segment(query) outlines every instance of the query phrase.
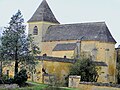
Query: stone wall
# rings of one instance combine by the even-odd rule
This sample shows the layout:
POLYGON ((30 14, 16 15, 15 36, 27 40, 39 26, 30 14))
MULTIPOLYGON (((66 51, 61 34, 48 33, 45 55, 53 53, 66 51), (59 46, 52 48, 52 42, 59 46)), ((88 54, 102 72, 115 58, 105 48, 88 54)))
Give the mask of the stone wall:
POLYGON ((80 82, 80 76, 69 76, 69 85, 68 86, 73 88, 73 87, 77 88, 81 90, 120 90, 120 85, 119 84, 105 83, 91 82, 80 82))
POLYGON ((59 57, 65 58, 63 57, 66 56, 66 58, 73 58, 74 56, 74 50, 70 50, 68 51, 54 51, 52 52, 52 56, 59 57))
POLYGON ((34 38, 34 42, 40 49, 42 52, 42 39, 45 34, 47 30, 50 25, 55 25, 55 23, 45 22, 41 21, 39 22, 29 22, 28 25, 28 34, 29 34, 33 35, 34 38), (33 30, 36 25, 38 29, 38 35, 34 35, 33 34, 33 30))
POLYGON ((78 88, 81 90, 120 90, 120 88, 114 87, 105 86, 101 86, 89 85, 83 84, 79 84, 78 88))
POLYGON ((69 72, 69 68, 71 64, 71 63, 58 62, 54 62, 50 61, 52 62, 48 61, 44 61, 44 66, 43 66, 46 72, 46 73, 54 75, 58 78, 57 79, 61 80, 65 78, 68 74, 69 72))
POLYGON ((49 84, 53 85, 55 83, 55 79, 56 79, 54 75, 46 74, 44 74, 43 77, 43 83, 45 84, 49 84))
MULTIPOLYGON (((99 76, 100 78, 99 77, 98 82, 109 82, 107 83, 111 82, 115 83, 116 81, 116 77, 115 79, 116 73, 116 58, 115 45, 114 43, 110 43, 95 41, 81 41, 80 53, 85 55, 86 56, 90 56, 94 57, 93 60, 100 62, 104 62, 106 63, 108 67, 106 68, 102 68, 102 72, 104 72, 104 76, 103 73, 99 76)), ((75 52, 69 51, 54 51, 54 52, 52 51, 54 47, 58 44, 65 43, 75 43, 78 41, 74 40, 67 40, 65 41, 56 41, 46 42, 42 42, 42 53, 40 54, 45 54, 45 53, 49 56, 57 57, 61 57, 63 58, 66 54, 66 57, 70 58, 70 57, 72 58, 75 54, 75 52)))

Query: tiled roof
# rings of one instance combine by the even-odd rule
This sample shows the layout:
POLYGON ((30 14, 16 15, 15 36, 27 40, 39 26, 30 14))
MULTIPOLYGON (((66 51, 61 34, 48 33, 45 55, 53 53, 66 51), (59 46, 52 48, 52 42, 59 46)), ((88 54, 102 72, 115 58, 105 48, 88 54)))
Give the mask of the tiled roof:
POLYGON ((94 61, 92 62, 96 64, 94 65, 101 66, 109 66, 104 62, 100 62, 94 61))
POLYGON ((50 41, 65 40, 82 40, 80 39, 85 40, 93 40, 107 42, 111 42, 116 43, 115 39, 112 36, 106 24, 104 23, 106 22, 94 22, 92 23, 87 23, 71 24, 57 25, 53 25, 49 27, 44 38, 43 37, 43 41, 50 41))
POLYGON ((59 23, 56 19, 50 8, 47 3, 46 0, 43 0, 42 2, 33 15, 30 19, 29 21, 28 19, 28 22, 32 22, 41 21, 45 21, 55 23, 59 23))
MULTIPOLYGON (((36 56, 36 58, 42 61, 42 60, 46 61, 59 62, 69 63, 73 63, 73 65, 76 61, 76 59, 72 59, 64 58, 55 57, 47 56, 36 56)), ((104 67, 109 66, 104 62, 100 62, 94 61, 92 62, 96 64, 94 65, 101 66, 106 66, 104 67)))
POLYGON ((62 58, 55 57, 45 56, 36 56, 37 59, 42 60, 55 62, 60 62, 71 63, 75 63, 77 61, 74 59, 62 58))
POLYGON ((76 43, 66 43, 62 44, 57 44, 53 50, 54 51, 60 51, 73 50, 76 48, 76 43))

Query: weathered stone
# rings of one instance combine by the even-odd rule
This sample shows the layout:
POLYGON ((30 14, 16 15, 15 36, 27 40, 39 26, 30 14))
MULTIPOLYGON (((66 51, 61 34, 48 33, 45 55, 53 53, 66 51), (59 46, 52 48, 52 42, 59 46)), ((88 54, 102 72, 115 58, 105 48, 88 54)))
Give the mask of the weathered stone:
POLYGON ((69 76, 69 87, 78 87, 80 82, 80 78, 82 77, 79 76, 69 76))
POLYGON ((11 89, 11 90, 15 88, 19 88, 20 87, 16 84, 1 84, 0 87, 0 89, 11 89))

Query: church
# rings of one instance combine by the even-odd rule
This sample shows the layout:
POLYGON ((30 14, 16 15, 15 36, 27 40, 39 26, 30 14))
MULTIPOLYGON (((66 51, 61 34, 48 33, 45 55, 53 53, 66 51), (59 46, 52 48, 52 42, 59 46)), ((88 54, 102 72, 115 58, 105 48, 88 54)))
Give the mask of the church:
POLYGON ((36 67, 36 72, 34 75, 34 80, 38 82, 42 82, 42 72, 41 68, 44 68, 44 71, 49 74, 54 75, 59 78, 63 78, 68 75, 69 71, 69 65, 71 65, 75 63, 75 58, 79 58, 82 54, 83 55, 87 57, 91 56, 93 61, 97 64, 97 66, 101 67, 101 72, 100 70, 99 75, 98 82, 107 82, 107 83, 111 82, 115 83, 116 81, 116 57, 115 46, 116 42, 112 35, 111 34, 105 22, 97 22, 70 24, 61 24, 55 17, 48 4, 46 0, 43 0, 42 2, 30 19, 28 21, 28 32, 30 35, 31 33, 34 38, 34 43, 40 48, 41 52, 41 53, 38 57, 40 61, 40 62, 36 67))

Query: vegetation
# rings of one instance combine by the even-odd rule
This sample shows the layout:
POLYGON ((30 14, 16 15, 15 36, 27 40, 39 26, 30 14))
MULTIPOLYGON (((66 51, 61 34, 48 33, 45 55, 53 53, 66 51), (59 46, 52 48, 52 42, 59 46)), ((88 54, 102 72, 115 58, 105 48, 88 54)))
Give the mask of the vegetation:
POLYGON ((25 28, 26 26, 24 24, 24 20, 22 15, 20 11, 18 9, 18 12, 14 15, 12 16, 10 21, 8 27, 7 26, 3 32, 3 36, 1 38, 0 53, 1 58, 0 59, 3 60, 9 61, 11 60, 15 62, 14 77, 18 72, 18 68, 19 64, 28 63, 26 64, 30 63, 28 64, 34 64, 33 61, 34 63, 35 54, 40 53, 36 51, 39 51, 39 49, 33 42, 31 35, 29 35, 27 36, 25 32, 26 29, 25 28), (34 56, 33 54, 34 52, 34 56))
POLYGON ((20 86, 21 86, 25 85, 25 81, 26 83, 28 76, 27 78, 27 73, 25 72, 28 72, 24 69, 23 69, 18 73, 16 74, 14 78, 14 82, 20 86))
POLYGON ((15 83, 19 85, 19 86, 24 85, 27 80, 27 76, 26 72, 28 72, 24 69, 22 68, 27 68, 28 66, 28 68, 32 67, 30 70, 29 68, 30 72, 34 73, 33 72, 34 68, 36 64, 36 63, 35 59, 36 60, 35 56, 40 53, 40 51, 38 47, 34 44, 33 39, 31 35, 28 35, 25 33, 26 27, 24 24, 24 20, 20 10, 18 10, 18 12, 16 14, 12 16, 10 21, 8 27, 5 27, 5 31, 4 29, 3 34, 1 38, 0 51, 0 61, 1 59, 0 68, 0 79, 1 83, 15 83), (14 68, 14 78, 9 79, 7 78, 2 78, 1 79, 2 75, 3 62, 8 62, 5 65, 9 62, 13 62, 15 63, 14 68), (19 67, 21 71, 19 72, 18 73, 18 69, 19 67))
POLYGON ((81 81, 92 82, 96 82, 98 78, 98 74, 96 66, 92 61, 90 58, 82 58, 78 60, 77 61, 74 65, 71 66, 70 71, 70 75, 77 75, 81 76, 81 81))

